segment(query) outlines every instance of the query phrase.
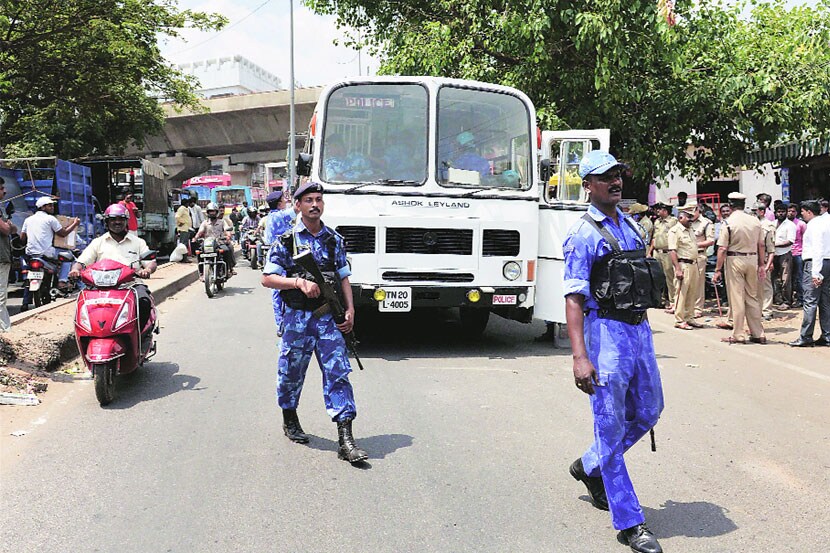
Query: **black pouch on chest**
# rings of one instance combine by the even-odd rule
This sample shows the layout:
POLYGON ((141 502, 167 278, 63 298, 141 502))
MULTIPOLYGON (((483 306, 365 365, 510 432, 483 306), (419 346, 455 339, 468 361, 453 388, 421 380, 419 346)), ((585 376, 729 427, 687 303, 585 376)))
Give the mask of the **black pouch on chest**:
MULTIPOLYGON (((642 310, 660 306, 666 285, 665 277, 660 264, 656 259, 646 257, 644 247, 636 250, 622 250, 618 242, 609 231, 587 214, 583 218, 597 230, 609 244, 613 251, 597 260, 593 265, 590 278, 590 292, 602 310, 642 310)), ((626 223, 631 224, 627 218, 626 223)))

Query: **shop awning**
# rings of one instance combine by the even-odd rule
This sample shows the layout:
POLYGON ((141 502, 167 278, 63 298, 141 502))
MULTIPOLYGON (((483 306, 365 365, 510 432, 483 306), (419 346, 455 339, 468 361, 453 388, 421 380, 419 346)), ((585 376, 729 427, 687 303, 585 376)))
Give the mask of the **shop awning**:
POLYGON ((752 151, 747 153, 744 159, 745 165, 758 165, 768 163, 778 163, 788 160, 797 160, 830 154, 830 136, 821 138, 814 138, 777 145, 762 149, 752 151))

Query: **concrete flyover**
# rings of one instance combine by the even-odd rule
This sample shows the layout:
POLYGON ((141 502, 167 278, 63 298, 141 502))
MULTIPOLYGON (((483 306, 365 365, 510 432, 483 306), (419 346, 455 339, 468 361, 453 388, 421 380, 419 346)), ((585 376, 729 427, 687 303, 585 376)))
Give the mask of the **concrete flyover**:
MULTIPOLYGON (((163 105, 166 118, 161 134, 146 138, 143 146, 135 146, 128 150, 128 154, 146 157, 163 165, 185 166, 186 157, 199 158, 228 155, 232 164, 245 164, 264 163, 284 160, 287 148, 290 122, 289 108, 290 92, 285 90, 201 100, 206 111, 202 113, 176 109, 170 104, 163 105)), ((295 125, 297 133, 305 133, 323 87, 299 89, 295 90, 295 125)), ((204 171, 201 163, 192 163, 192 170, 183 170, 177 174, 175 180, 183 180, 204 171)))

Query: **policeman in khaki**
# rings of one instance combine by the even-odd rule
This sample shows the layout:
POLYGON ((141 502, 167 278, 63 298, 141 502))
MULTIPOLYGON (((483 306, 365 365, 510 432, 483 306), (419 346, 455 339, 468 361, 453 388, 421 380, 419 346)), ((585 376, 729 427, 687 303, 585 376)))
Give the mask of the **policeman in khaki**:
POLYGON ((698 286, 697 297, 694 310, 696 318, 702 316, 705 302, 705 273, 707 262, 707 251, 709 247, 714 245, 715 241, 714 236, 714 224, 708 218, 703 216, 699 206, 695 210, 692 216, 691 228, 694 232, 697 242, 698 251, 697 256, 698 286))
POLYGON ((675 306, 675 327, 684 330, 691 330, 702 326, 694 321, 694 310, 698 295, 698 277, 697 260, 698 252, 697 239, 691 225, 693 214, 697 206, 693 203, 688 203, 678 209, 678 223, 668 231, 668 249, 672 261, 675 278, 674 286, 677 294, 677 300, 675 306))
POLYGON ((762 231, 762 237, 764 244, 764 255, 762 261, 764 265, 766 275, 763 279, 759 281, 759 288, 761 295, 761 303, 762 317, 765 319, 772 319, 772 309, 774 292, 772 280, 772 268, 775 251, 775 240, 776 226, 775 222, 766 218, 767 206, 762 202, 756 202, 754 205, 754 211, 761 225, 762 231))
POLYGON ((729 194, 728 198, 733 210, 721 231, 718 240, 718 259, 714 279, 715 283, 725 276, 727 289, 733 318, 733 334, 721 340, 730 343, 746 343, 744 332, 745 321, 750 330, 749 342, 765 344, 766 340, 762 322, 759 286, 759 279, 765 278, 765 246, 760 222, 753 216, 744 212, 746 196, 740 193, 734 192, 729 194))
POLYGON ((668 301, 669 303, 667 311, 672 313, 675 301, 674 268, 668 250, 668 236, 669 230, 677 224, 677 219, 670 215, 670 207, 664 204, 659 204, 657 212, 658 218, 653 225, 653 232, 652 245, 653 257, 659 261, 663 269, 666 278, 668 301))

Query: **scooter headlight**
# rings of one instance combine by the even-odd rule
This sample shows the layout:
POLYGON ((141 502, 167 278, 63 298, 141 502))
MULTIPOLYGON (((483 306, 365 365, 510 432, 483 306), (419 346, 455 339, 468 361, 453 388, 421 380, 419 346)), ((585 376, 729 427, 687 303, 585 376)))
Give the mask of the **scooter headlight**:
POLYGON ((114 270, 91 270, 93 283, 98 287, 112 287, 116 285, 121 275, 121 269, 114 270))
POLYGON ((117 330, 125 325, 129 322, 130 309, 130 305, 126 300, 122 304, 115 322, 112 327, 113 331, 117 330))
POLYGON ((86 303, 85 303, 80 306, 77 319, 79 324, 82 328, 88 332, 91 332, 91 324, 89 316, 88 309, 86 303))

